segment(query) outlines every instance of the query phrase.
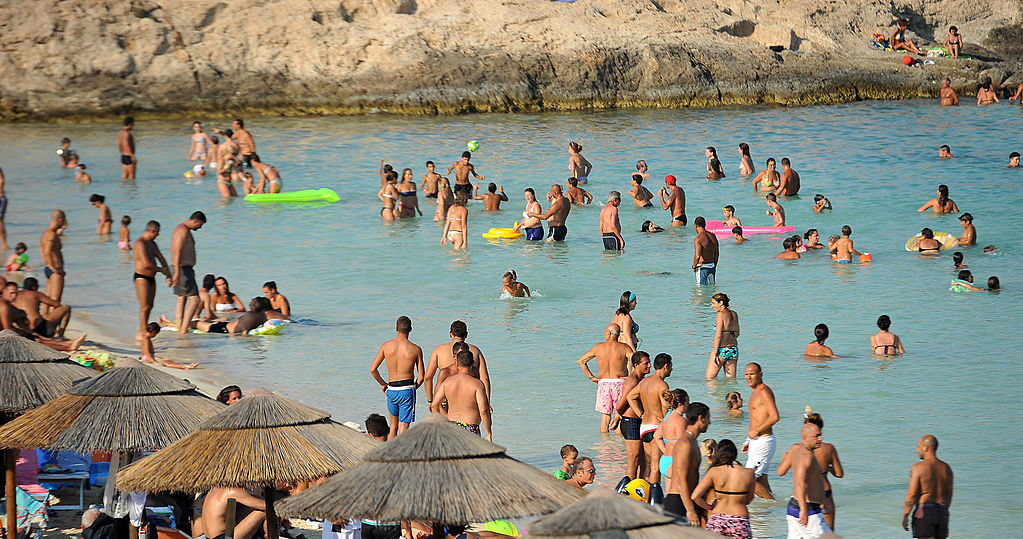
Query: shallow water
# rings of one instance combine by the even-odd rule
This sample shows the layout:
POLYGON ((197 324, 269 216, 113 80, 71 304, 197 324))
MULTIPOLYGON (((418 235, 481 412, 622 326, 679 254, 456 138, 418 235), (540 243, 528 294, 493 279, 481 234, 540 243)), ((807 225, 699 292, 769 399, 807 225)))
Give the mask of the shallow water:
MULTIPOLYGON (((811 404, 826 420, 824 439, 837 445, 847 476, 833 481, 840 533, 847 538, 900 536, 901 505, 917 438, 934 433, 957 478, 951 530, 973 529, 975 536, 999 535, 1018 520, 1021 473, 1008 460, 1014 420, 1005 418, 1019 368, 1021 297, 1019 186, 1023 172, 1003 168, 1009 151, 1018 151, 1023 118, 1018 107, 940 109, 929 100, 789 109, 754 108, 421 118, 249 119, 261 156, 281 170, 287 190, 330 186, 344 198, 337 205, 262 205, 218 200, 214 181, 185 182, 188 123, 143 122, 135 126, 141 171, 135 183, 121 182, 115 141, 118 125, 7 125, 0 136, 0 163, 7 177, 9 239, 29 244, 30 265, 39 265, 38 240, 51 208, 67 209, 71 226, 65 234, 68 286, 65 297, 77 311, 130 344, 137 319, 129 258, 116 250, 116 223, 124 213, 133 217, 133 240, 149 218, 164 223, 160 244, 168 254, 171 228, 199 208, 210 221, 197 235, 199 273, 224 274, 244 301, 259 293, 263 281, 275 279, 301 321, 277 337, 234 339, 203 335, 157 338, 157 350, 189 355, 247 388, 261 385, 359 423, 371 412, 384 412, 383 396, 366 371, 380 342, 393 336, 394 318, 405 313, 414 320, 412 339, 429 352, 447 339, 448 324, 457 317, 468 322, 471 342, 484 349, 494 385, 495 440, 519 458, 553 471, 565 442, 597 458, 598 482, 614 485, 625 467, 621 439, 600 437, 593 407, 594 386, 580 372, 575 360, 600 338, 624 289, 636 292, 642 350, 673 354, 675 367, 670 384, 711 405, 714 420, 706 437, 742 440, 748 427, 723 415, 724 393, 737 388, 748 399, 744 382, 702 380, 713 335, 710 298, 718 290, 728 294, 741 319, 741 363, 760 361, 783 418, 775 429, 780 454, 797 440, 804 405, 811 404), (717 288, 692 284, 692 228, 647 236, 636 232, 645 218, 667 225, 667 213, 621 205, 627 248, 624 255, 602 252, 597 231, 598 205, 572 210, 567 244, 489 243, 478 236, 492 226, 510 226, 522 209, 521 190, 529 185, 541 192, 567 176, 566 143, 576 139, 595 168, 588 188, 599 202, 612 188, 625 192, 636 159, 647 159, 654 177, 648 187, 655 192, 664 174, 675 174, 688 195, 688 215, 720 219, 720 206, 733 204, 745 225, 768 225, 764 202, 738 174, 737 143, 750 142, 758 169, 767 157, 789 156, 803 180, 801 196, 782 202, 798 232, 817 227, 824 239, 849 223, 857 248, 873 254, 872 265, 835 266, 818 252, 791 263, 774 260, 783 237, 763 234, 738 247, 723 241, 717 288), (501 184, 512 199, 499 214, 484 214, 478 202, 470 206, 470 250, 459 254, 439 245, 440 231, 424 198, 424 218, 380 225, 376 168, 380 158, 421 175, 427 158, 446 169, 470 138, 481 141, 473 160, 480 173, 501 184), (923 227, 960 234, 956 217, 915 213, 943 182, 961 209, 975 215, 981 245, 997 244, 999 252, 984 256, 979 247, 962 249, 979 283, 995 273, 1007 288, 1000 293, 953 294, 947 290, 953 274, 950 252, 932 259, 905 252, 903 243, 923 227), (895 360, 871 357, 867 341, 882 313, 889 314, 909 353, 895 360), (58 165, 52 149, 68 135, 96 182, 81 188, 58 165), (828 323, 838 360, 810 363, 801 354, 817 322, 828 323), (115 217, 113 241, 97 241, 89 193, 104 193, 115 217), (499 300, 500 275, 510 267, 542 298, 499 300), (705 145, 717 146, 729 177, 719 181, 703 180, 705 145), (811 211, 813 193, 829 195, 835 210, 818 216, 811 211), (935 157, 940 143, 950 143, 957 158, 943 161, 935 157), (907 142, 889 143, 891 134, 909 135, 907 142)), ((785 536, 784 501, 752 503, 756 537, 785 536)), ((173 295, 161 288, 155 313, 173 314, 173 295)), ((791 490, 790 476, 771 480, 782 501, 791 490)))

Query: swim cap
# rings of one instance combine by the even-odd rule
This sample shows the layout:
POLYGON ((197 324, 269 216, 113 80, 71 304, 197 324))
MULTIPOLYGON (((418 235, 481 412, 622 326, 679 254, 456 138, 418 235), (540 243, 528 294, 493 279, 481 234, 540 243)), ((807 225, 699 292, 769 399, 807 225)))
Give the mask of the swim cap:
POLYGON ((667 185, 675 185, 677 180, 676 180, 675 176, 671 175, 667 175, 664 180, 667 185))
POLYGON ((624 493, 631 498, 644 502, 648 502, 650 497, 650 483, 642 479, 634 479, 626 485, 624 493))

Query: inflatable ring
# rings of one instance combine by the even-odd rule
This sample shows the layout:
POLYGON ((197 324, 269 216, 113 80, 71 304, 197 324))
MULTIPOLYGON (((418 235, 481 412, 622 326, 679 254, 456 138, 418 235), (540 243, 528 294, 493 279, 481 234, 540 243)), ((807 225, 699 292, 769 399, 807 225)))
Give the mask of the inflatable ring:
MULTIPOLYGON (((954 249, 958 244, 958 237, 948 233, 942 232, 934 232, 933 237, 941 243, 940 249, 945 250, 954 249)), ((916 234, 908 239, 905 245, 906 251, 918 251, 919 243, 922 238, 923 238, 921 234, 916 234)))
POLYGON ((276 319, 268 319, 267 321, 258 327, 249 331, 248 334, 253 336, 262 335, 274 335, 282 331, 289 322, 288 320, 276 319))
POLYGON ((482 234, 482 237, 486 239, 517 239, 523 237, 525 234, 512 228, 492 228, 487 232, 482 234))

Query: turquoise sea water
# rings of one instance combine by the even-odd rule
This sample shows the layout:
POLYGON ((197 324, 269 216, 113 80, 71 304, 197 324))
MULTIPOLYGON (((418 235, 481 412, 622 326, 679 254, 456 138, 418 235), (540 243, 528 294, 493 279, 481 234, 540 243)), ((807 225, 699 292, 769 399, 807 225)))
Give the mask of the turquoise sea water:
MULTIPOLYGON (((287 190, 327 186, 341 194, 341 203, 278 206, 219 200, 213 180, 196 184, 184 180, 189 122, 141 122, 136 125, 140 179, 121 182, 115 140, 119 125, 7 125, 0 134, 0 164, 7 178, 9 239, 29 244, 30 265, 39 266, 38 244, 50 209, 65 208, 71 224, 65 235, 68 281, 65 298, 77 312, 132 347, 137 312, 129 258, 115 249, 120 215, 133 216, 133 240, 149 218, 165 225, 159 243, 168 254, 171 228, 199 208, 210 221, 197 235, 199 274, 225 275, 244 301, 259 294, 262 282, 275 279, 301 321, 274 338, 160 335, 156 350, 193 356, 207 370, 249 388, 261 385, 359 423, 371 412, 385 413, 383 397, 367 370, 380 342, 392 337, 395 317, 404 314, 414 319, 413 339, 428 352, 446 340, 449 322, 461 318, 487 357, 494 386, 495 440, 518 458, 553 471, 565 442, 597 458, 598 482, 613 485, 625 469, 621 438, 598 435, 599 416, 593 411, 594 387, 580 372, 575 360, 598 340, 625 289, 636 292, 642 350, 672 354, 676 368, 668 383, 711 405, 714 421, 706 437, 742 441, 748 425, 724 416, 723 396, 736 388, 748 399, 749 389, 742 381, 702 380, 713 335, 710 295, 723 290, 741 316, 740 363, 760 362, 780 408, 778 455, 797 441, 804 406, 810 404, 825 417, 824 439, 836 445, 848 475, 833 481, 840 533, 846 537, 908 537, 900 528, 902 501, 917 438, 935 434, 957 478, 951 525, 955 535, 1003 536, 1019 517, 1022 473, 1010 462, 1021 333, 1016 324, 1023 310, 1019 202, 1023 171, 1004 169, 1009 151, 1020 151, 1023 117, 1018 106, 940 108, 926 100, 786 109, 754 108, 421 118, 247 119, 263 160, 280 168, 287 190), (567 176, 567 144, 578 140, 595 168, 588 188, 598 202, 613 188, 625 193, 636 159, 648 161, 653 192, 665 174, 675 174, 688 195, 688 215, 720 219, 720 207, 732 203, 745 225, 769 225, 764 203, 738 174, 737 143, 749 142, 758 170, 766 158, 789 156, 803 180, 801 195, 781 202, 798 232, 817 227, 824 239, 849 223, 857 248, 873 254, 871 265, 835 266, 818 252, 792 262, 775 261, 783 237, 759 234, 740 247, 723 241, 716 288, 692 284, 692 227, 649 236, 637 232, 646 218, 667 226, 668 213, 622 205, 625 254, 603 252, 597 231, 599 205, 572 210, 566 244, 489 243, 478 236, 492 226, 510 226, 522 210, 521 189, 531 186, 541 193, 567 176), (376 171, 379 158, 421 176, 428 158, 444 168, 456 159, 470 138, 481 141, 473 160, 480 173, 502 185, 512 199, 497 215, 470 204, 470 249, 459 254, 439 245, 440 229, 425 198, 423 218, 380 224, 376 171), (957 217, 915 213, 943 182, 961 209, 975 215, 980 245, 995 244, 999 252, 985 256, 979 247, 962 249, 980 284, 997 274, 1006 289, 1000 293, 953 294, 947 290, 953 274, 950 252, 930 259, 904 251, 903 243, 923 227, 960 234, 957 217), (897 360, 871 357, 868 342, 879 314, 890 314, 908 352, 897 360), (69 136, 96 182, 81 188, 52 153, 62 136, 69 136), (838 360, 811 363, 801 354, 817 322, 828 323, 838 360), (115 219, 113 241, 98 241, 89 193, 105 194, 115 219), (499 301, 501 274, 510 267, 542 298, 499 301), (729 177, 719 181, 704 180, 704 146, 716 145, 729 177), (814 192, 831 197, 835 210, 818 216, 811 209, 814 192), (937 146, 950 143, 955 159, 937 160, 937 146)), ((791 476, 771 479, 780 502, 755 501, 750 507, 757 537, 784 537, 784 499, 791 490, 791 476)), ((173 295, 161 288, 154 313, 172 314, 173 295)), ((229 118, 203 119, 209 125, 227 126, 229 118)))

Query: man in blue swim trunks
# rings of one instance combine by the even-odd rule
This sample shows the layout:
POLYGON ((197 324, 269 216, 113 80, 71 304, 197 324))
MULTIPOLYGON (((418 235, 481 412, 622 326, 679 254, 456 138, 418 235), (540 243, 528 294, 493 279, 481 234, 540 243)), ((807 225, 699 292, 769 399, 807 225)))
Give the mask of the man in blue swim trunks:
POLYGON ((709 233, 706 229, 706 221, 701 215, 694 219, 694 228, 698 234, 694 240, 694 259, 692 267, 693 271, 696 275, 696 282, 700 285, 714 285, 716 281, 716 264, 718 263, 719 251, 718 241, 714 234, 709 233))
POLYGON ((415 421, 415 411, 416 391, 423 383, 425 374, 422 348, 408 340, 412 327, 411 319, 406 316, 400 316, 396 322, 396 337, 382 344, 371 365, 371 375, 381 386, 385 394, 390 420, 390 431, 388 440, 408 429, 411 423, 415 421), (388 373, 388 382, 384 381, 378 371, 380 365, 385 362, 388 373))
POLYGON ((553 184, 550 188, 547 198, 551 204, 547 211, 542 214, 534 212, 527 212, 527 216, 543 220, 547 220, 549 226, 547 242, 560 241, 564 241, 567 235, 567 230, 566 221, 571 209, 571 204, 567 197, 563 196, 563 190, 561 185, 557 184, 553 184))

